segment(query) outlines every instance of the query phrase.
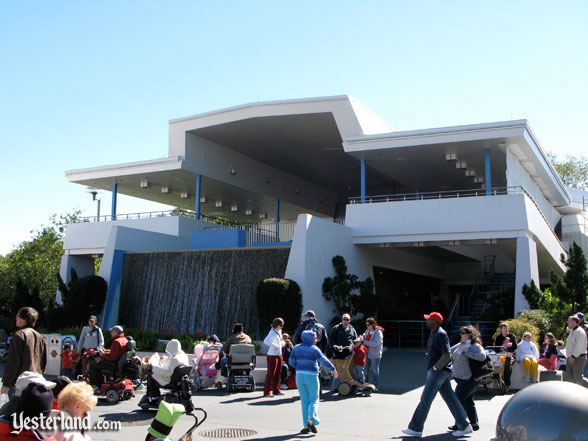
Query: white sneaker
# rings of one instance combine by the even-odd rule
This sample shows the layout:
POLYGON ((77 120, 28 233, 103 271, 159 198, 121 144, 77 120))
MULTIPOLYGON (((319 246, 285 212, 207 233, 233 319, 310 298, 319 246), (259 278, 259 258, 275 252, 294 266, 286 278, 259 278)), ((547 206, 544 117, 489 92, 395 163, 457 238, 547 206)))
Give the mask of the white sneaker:
POLYGON ((530 380, 531 383, 536 383, 538 382, 537 378, 531 377, 530 380))
POLYGON ((286 384, 282 384, 281 386, 280 384, 280 389, 283 390, 288 390, 288 386, 286 384))
POLYGON ((473 430, 472 426, 468 424, 468 425, 465 429, 460 431, 460 430, 455 431, 451 434, 455 437, 461 437, 467 434, 471 434, 473 431, 473 430))
MULTIPOLYGON (((422 432, 420 432, 414 431, 408 428, 404 429, 402 429, 401 432, 406 435, 421 438, 422 436, 422 432)), ((471 428, 470 429, 471 431, 471 428)))
POLYGON ((530 375, 525 375, 524 377, 524 381, 527 383, 528 383, 532 380, 531 379, 530 375))

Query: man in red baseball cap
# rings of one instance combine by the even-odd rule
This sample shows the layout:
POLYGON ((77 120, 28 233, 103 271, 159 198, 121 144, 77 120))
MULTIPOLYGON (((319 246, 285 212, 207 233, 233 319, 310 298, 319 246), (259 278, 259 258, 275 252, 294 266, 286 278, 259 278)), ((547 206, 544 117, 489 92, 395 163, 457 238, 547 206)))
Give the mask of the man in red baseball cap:
POLYGON ((420 402, 414 413, 407 429, 401 431, 406 435, 421 438, 425 422, 432 403, 438 392, 446 403, 456 422, 458 430, 453 432, 453 436, 459 437, 474 432, 467 420, 465 411, 451 386, 451 352, 449 339, 447 333, 441 326, 444 317, 438 311, 423 315, 427 322, 427 326, 431 331, 427 345, 427 374, 425 386, 421 396, 420 402))

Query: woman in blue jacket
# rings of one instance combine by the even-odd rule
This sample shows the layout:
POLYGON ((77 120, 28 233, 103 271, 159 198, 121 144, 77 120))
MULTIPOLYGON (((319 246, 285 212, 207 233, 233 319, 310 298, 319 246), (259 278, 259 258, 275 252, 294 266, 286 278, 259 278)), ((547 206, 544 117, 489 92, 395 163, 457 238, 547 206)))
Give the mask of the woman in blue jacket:
POLYGON ((338 374, 333 364, 327 359, 316 345, 317 340, 315 331, 306 330, 301 334, 302 343, 295 346, 290 355, 290 365, 296 369, 296 381, 301 400, 302 414, 304 427, 300 432, 306 434, 310 432, 317 433, 316 425, 320 423, 317 412, 318 411, 319 389, 319 362, 336 378, 338 378, 338 374))

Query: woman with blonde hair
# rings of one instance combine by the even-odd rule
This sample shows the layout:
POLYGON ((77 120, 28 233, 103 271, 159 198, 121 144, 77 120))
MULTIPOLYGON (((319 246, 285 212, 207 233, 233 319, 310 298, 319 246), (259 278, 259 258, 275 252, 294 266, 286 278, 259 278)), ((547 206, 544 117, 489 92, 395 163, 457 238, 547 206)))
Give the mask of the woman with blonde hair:
POLYGON ((88 384, 84 382, 75 382, 66 386, 60 393, 58 397, 59 406, 62 412, 61 416, 62 420, 70 418, 76 425, 76 429, 69 431, 59 431, 54 435, 57 441, 91 441, 90 437, 84 433, 82 426, 82 420, 89 421, 89 415, 91 411, 97 404, 97 398, 93 393, 93 388, 88 384))
POLYGON ((536 383, 537 381, 538 364, 539 354, 538 348, 532 340, 532 334, 529 332, 524 332, 522 341, 518 345, 515 355, 515 359, 516 363, 523 363, 525 370, 525 381, 528 382, 536 383))

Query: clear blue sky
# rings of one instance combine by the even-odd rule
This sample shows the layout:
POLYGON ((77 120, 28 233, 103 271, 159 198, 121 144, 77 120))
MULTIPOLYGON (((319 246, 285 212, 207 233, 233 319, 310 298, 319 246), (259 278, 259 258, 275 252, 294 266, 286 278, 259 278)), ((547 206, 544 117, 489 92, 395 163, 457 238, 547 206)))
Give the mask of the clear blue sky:
MULTIPOLYGON (((51 214, 68 212, 77 207, 91 215, 96 207, 82 186, 67 183, 64 170, 168 156, 168 119, 254 101, 346 94, 353 96, 399 130, 527 118, 545 149, 561 154, 588 155, 587 105, 588 101, 588 1, 361 1, 231 2, 187 1, 33 1, 7 0, 0 3, 0 204, 0 254, 6 254, 14 245, 30 237, 29 231, 47 222, 51 214)), ((152 210, 155 204, 119 196, 119 213, 152 210)), ((110 192, 103 197, 104 213, 110 210, 110 192)))

